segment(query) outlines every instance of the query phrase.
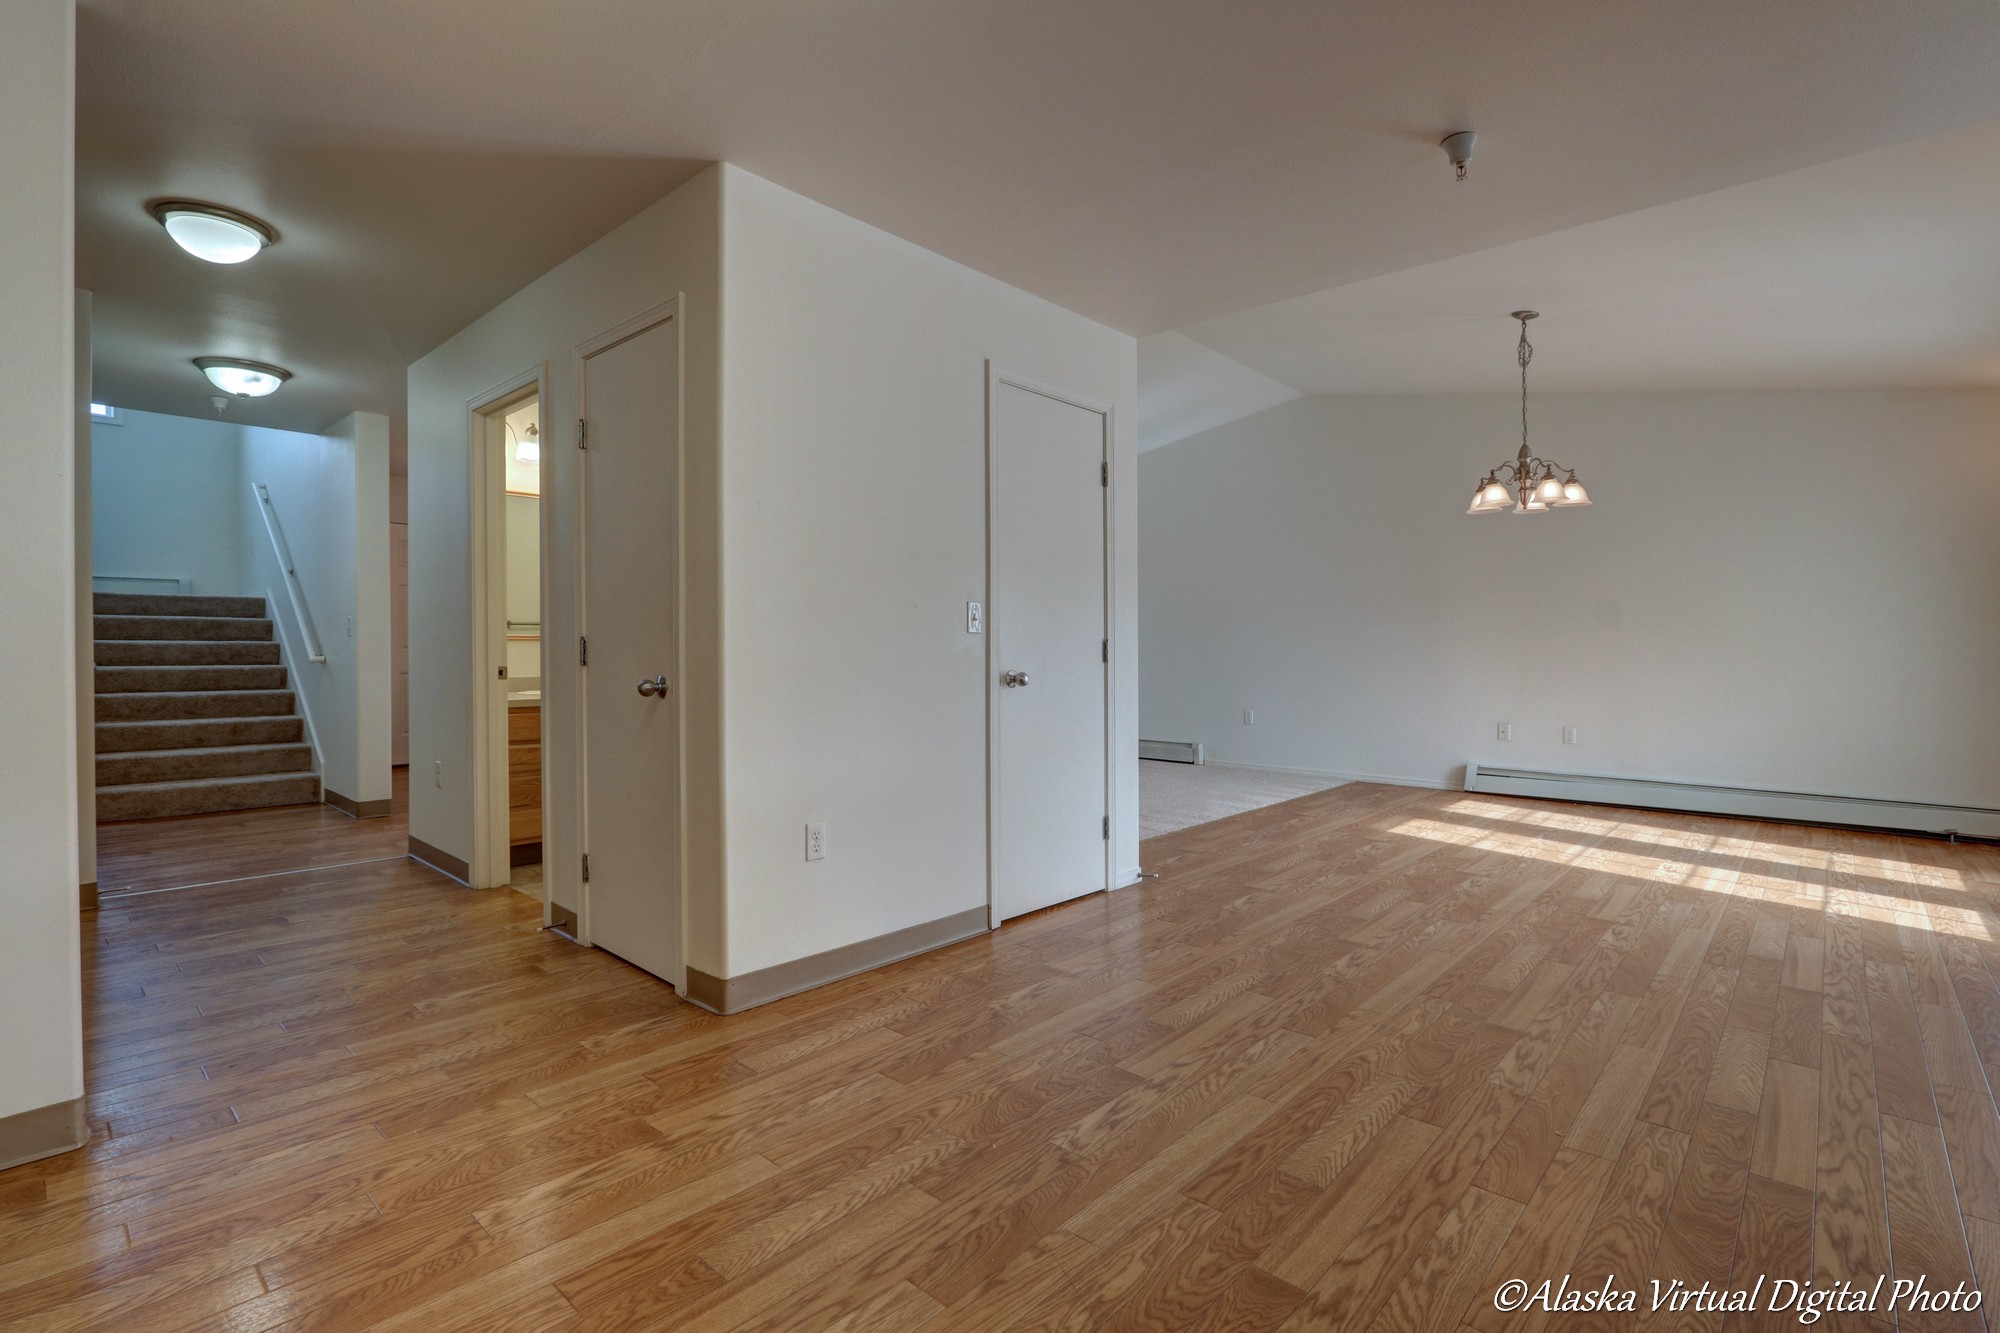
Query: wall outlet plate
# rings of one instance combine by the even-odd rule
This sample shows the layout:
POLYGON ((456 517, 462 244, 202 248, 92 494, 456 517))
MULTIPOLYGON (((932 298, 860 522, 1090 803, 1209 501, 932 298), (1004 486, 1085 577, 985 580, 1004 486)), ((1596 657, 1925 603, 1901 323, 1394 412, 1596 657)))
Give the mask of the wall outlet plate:
POLYGON ((823 860, 826 855, 827 824, 823 821, 807 823, 806 828, 805 851, 805 860, 810 861, 823 860))
POLYGON ((1496 740, 1511 742, 1513 738, 1513 724, 1506 722, 1496 723, 1496 740))
POLYGON ((1579 745, 1579 728, 1573 725, 1562 727, 1562 742, 1567 745, 1579 745))

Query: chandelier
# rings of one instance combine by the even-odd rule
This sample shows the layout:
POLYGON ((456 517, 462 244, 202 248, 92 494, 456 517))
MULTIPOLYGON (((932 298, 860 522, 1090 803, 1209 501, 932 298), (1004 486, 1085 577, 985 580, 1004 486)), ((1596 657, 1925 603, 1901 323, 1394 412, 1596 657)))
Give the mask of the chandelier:
POLYGON ((1525 514, 1546 512, 1552 508, 1589 505, 1592 500, 1572 469, 1535 457, 1529 452, 1527 416, 1527 369, 1534 353, 1527 334, 1527 322, 1539 316, 1537 311, 1514 311, 1511 315, 1522 324, 1517 355, 1521 373, 1521 418, 1522 442, 1516 458, 1491 470, 1480 482, 1467 512, 1471 514, 1495 513, 1510 510, 1525 514))

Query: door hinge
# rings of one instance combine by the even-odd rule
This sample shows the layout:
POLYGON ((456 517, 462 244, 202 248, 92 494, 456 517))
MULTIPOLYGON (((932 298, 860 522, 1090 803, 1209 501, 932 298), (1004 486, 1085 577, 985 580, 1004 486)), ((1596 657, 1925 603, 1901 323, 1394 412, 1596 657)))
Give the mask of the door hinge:
POLYGON ((580 636, 579 641, 579 666, 587 666, 587 638, 580 636))
POLYGON ((584 853, 581 858, 581 882, 586 883, 590 883, 590 863, 588 853, 584 853))
POLYGON ((577 421, 577 446, 580 450, 587 449, 587 420, 580 417, 577 421))
POLYGON ((1102 835, 1105 840, 1108 840, 1110 835, 1110 821, 1108 815, 1103 817, 1102 828, 1102 835))
POLYGON ((1104 462, 1100 464, 1100 483, 1102 487, 1108 488, 1109 480, 1109 471, 1108 462, 1104 462))
POLYGON ((1101 661, 1108 665, 1108 639, 1101 640, 1101 661))

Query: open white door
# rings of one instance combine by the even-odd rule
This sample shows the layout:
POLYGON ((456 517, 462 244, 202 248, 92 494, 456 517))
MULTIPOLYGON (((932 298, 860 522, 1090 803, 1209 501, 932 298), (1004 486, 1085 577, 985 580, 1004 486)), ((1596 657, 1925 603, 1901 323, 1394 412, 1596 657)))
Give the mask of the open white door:
POLYGON ((990 536, 989 641, 992 924, 1110 887, 1107 527, 1109 408, 1059 389, 995 373, 990 382, 990 536))
POLYGON ((584 422, 583 629, 587 650, 583 671, 584 755, 584 939, 676 985, 682 984, 680 926, 680 739, 678 682, 679 380, 678 319, 657 314, 582 349, 579 378, 580 410, 584 422))

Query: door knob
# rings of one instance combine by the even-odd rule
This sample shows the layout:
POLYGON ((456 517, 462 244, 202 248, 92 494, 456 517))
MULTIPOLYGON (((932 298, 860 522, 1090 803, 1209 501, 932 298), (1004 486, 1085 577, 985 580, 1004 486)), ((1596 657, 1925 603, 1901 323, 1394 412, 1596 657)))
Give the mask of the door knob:
POLYGON ((663 697, 668 693, 669 687, 666 677, 662 674, 654 678, 643 679, 638 682, 637 691, 642 696, 649 697, 663 697))
POLYGON ((1001 682, 1005 687, 1025 687, 1029 683, 1027 673, 1019 670, 1010 670, 1002 673, 1001 682))

